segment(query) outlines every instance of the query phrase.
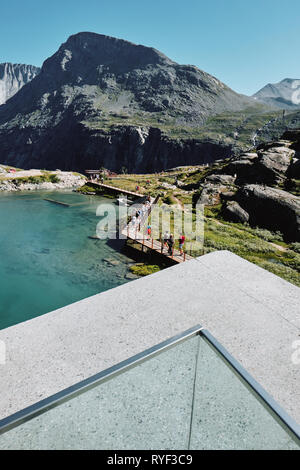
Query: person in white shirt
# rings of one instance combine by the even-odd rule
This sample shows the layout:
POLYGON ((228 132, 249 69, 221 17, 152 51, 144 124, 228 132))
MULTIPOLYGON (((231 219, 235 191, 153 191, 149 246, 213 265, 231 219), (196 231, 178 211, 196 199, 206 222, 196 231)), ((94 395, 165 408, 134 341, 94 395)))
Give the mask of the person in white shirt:
POLYGON ((165 231, 163 238, 163 247, 168 247, 168 243, 170 236, 169 232, 167 231, 165 231))

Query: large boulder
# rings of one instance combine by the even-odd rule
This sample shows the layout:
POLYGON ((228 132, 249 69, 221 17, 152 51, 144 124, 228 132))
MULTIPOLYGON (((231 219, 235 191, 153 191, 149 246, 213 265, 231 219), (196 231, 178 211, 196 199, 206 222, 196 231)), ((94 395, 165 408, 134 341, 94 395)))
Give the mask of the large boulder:
POLYGON ((295 156, 295 151, 285 146, 279 147, 272 147, 267 150, 262 151, 258 151, 258 160, 256 165, 258 174, 259 180, 267 184, 274 184, 278 183, 284 179, 294 156, 295 156))
POLYGON ((244 223, 249 221, 249 214, 240 206, 238 202, 234 201, 228 201, 224 207, 222 209, 222 213, 224 218, 229 221, 235 222, 239 222, 244 223))
POLYGON ((300 198, 285 191, 261 185, 252 184, 246 185, 239 190, 236 195, 236 199, 240 205, 249 215, 249 224, 264 227, 274 231, 281 231, 287 241, 300 241, 300 198))

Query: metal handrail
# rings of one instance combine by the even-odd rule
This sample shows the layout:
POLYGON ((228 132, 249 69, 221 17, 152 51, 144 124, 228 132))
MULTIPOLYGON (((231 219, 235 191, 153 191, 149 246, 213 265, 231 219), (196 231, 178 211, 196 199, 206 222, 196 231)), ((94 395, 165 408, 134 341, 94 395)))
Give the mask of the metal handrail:
POLYGON ((202 328, 200 334, 203 337, 209 342, 227 364, 231 367, 238 377, 250 387, 251 391, 256 393, 260 399, 269 408, 275 418, 280 419, 279 424, 283 423, 297 440, 300 446, 300 426, 274 399, 250 374, 206 329, 202 328))
POLYGON ((77 383, 63 390, 21 410, 1 420, 0 421, 0 435, 21 424, 34 418, 51 409, 56 407, 65 402, 70 400, 83 393, 130 369, 159 354, 163 351, 175 346, 184 341, 198 334, 201 330, 201 326, 198 325, 183 332, 156 345, 121 362, 92 376, 77 383))

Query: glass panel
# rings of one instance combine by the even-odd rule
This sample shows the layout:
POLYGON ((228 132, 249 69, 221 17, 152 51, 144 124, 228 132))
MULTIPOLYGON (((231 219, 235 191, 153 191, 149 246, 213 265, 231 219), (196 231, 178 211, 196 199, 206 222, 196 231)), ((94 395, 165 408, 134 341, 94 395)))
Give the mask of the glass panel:
POLYGON ((197 335, 162 352, 156 356, 98 385, 94 388, 24 423, 0 436, 0 449, 213 449, 298 449, 299 447, 287 429, 280 424, 271 411, 223 358, 217 350, 204 338, 197 335))
POLYGON ((195 396, 193 408, 192 427, 190 449, 295 449, 299 448, 288 432, 279 424, 270 411, 244 381, 243 382, 237 374, 214 348, 201 336, 195 387, 195 396))
POLYGON ((0 449, 6 449, 170 449, 187 449, 190 424, 196 361, 199 340, 196 336, 169 349, 133 368, 49 411, 15 428, 0 436, 0 449))

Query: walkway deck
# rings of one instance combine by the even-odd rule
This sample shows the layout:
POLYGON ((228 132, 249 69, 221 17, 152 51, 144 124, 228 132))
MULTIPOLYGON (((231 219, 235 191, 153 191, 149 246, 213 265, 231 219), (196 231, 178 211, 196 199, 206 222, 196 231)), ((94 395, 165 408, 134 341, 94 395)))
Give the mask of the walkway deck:
POLYGON ((127 226, 122 232, 122 235, 126 236, 130 240, 134 241, 142 246, 142 251, 144 251, 144 247, 171 260, 172 260, 176 263, 181 263, 193 259, 193 257, 185 253, 181 256, 179 250, 173 249, 172 255, 169 255, 166 247, 163 247, 163 243, 150 237, 143 235, 143 233, 135 230, 127 226))
POLYGON ((181 263, 193 259, 193 257, 184 252, 181 256, 179 250, 173 249, 171 256, 168 252, 167 247, 164 247, 162 241, 151 238, 147 233, 147 222, 152 210, 152 206, 158 202, 159 196, 155 198, 151 198, 149 207, 148 212, 141 221, 137 227, 133 227, 130 222, 126 225, 122 231, 122 235, 127 237, 128 240, 131 240, 141 245, 142 247, 142 251, 144 251, 144 247, 154 252, 175 262, 176 263, 181 263))
MULTIPOLYGON (((128 240, 132 240, 138 244, 142 245, 142 251, 144 251, 144 247, 173 261, 176 263, 181 263, 193 259, 193 257, 185 253, 181 256, 179 250, 173 249, 172 255, 168 255, 168 250, 163 246, 162 242, 154 239, 142 233, 146 231, 146 225, 149 215, 150 217, 152 206, 159 200, 159 196, 155 198, 151 197, 149 210, 147 215, 144 218, 139 225, 140 227, 140 231, 132 227, 130 223, 124 227, 122 231, 122 235, 127 237, 128 240)), ((96 186, 106 189, 132 196, 142 198, 146 198, 146 195, 129 191, 92 180, 88 182, 96 186)))

